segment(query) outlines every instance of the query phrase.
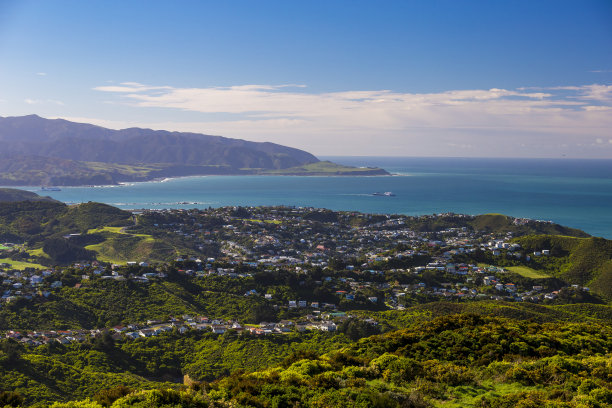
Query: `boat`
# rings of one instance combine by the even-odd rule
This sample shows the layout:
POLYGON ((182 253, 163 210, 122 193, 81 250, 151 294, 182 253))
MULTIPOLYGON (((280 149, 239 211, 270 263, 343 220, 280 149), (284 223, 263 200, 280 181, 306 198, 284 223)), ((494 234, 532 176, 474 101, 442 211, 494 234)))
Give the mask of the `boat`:
POLYGON ((41 190, 44 191, 61 191, 61 189, 57 187, 43 187, 45 186, 41 187, 41 190))
POLYGON ((395 194, 391 192, 375 192, 371 194, 374 196, 387 196, 387 197, 391 196, 395 196, 395 194))

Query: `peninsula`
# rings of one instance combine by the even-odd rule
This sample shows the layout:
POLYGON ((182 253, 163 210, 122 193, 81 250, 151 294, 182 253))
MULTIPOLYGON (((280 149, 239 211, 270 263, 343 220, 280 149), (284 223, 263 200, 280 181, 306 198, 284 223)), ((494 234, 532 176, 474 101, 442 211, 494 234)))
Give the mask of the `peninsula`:
POLYGON ((71 122, 63 119, 50 120, 34 115, 0 118, 0 141, 2 148, 0 155, 0 185, 11 186, 57 185, 62 186, 97 185, 136 181, 147 181, 159 178, 202 175, 261 175, 366 176, 390 175, 385 170, 378 168, 358 168, 320 161, 317 157, 305 151, 272 143, 260 143, 203 134, 174 132, 135 128, 113 130, 89 124, 71 122))

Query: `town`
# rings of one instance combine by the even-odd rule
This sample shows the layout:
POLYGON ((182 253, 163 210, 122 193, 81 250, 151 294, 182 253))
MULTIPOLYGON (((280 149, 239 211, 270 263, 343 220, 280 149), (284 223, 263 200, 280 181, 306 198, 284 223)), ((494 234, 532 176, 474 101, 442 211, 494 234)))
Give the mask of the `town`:
MULTIPOLYGON (((143 259, 117 263, 94 260, 41 269, 27 268, 17 269, 6 263, 0 264, 1 296, 0 308, 19 302, 43 302, 58 296, 66 289, 87 291, 90 286, 102 281, 127 282, 145 286, 179 277, 197 282, 206 288, 216 282, 224 282, 246 298, 256 297, 280 319, 276 322, 255 321, 186 315, 161 321, 155 319, 112 326, 73 330, 7 330, 5 335, 33 345, 49 342, 79 342, 109 330, 117 340, 154 336, 169 331, 205 330, 220 334, 230 330, 258 335, 268 335, 307 330, 335 331, 338 325, 352 317, 351 311, 401 310, 414 304, 444 300, 455 302, 489 300, 551 304, 573 296, 589 296, 589 288, 571 285, 528 267, 540 265, 552 256, 548 247, 528 252, 516 241, 512 231, 500 232, 476 231, 467 224, 476 217, 451 213, 413 217, 401 215, 374 215, 309 208, 279 207, 227 207, 206 210, 143 210, 134 212, 135 225, 121 229, 123 234, 148 234, 153 237, 168 236, 181 242, 186 253, 164 262, 143 259), (279 273, 292 283, 288 286, 279 284, 279 273)), ((26 250, 22 244, 4 243, 1 258, 26 250)), ((547 222, 524 219, 511 219, 514 226, 529 226, 547 222)), ((377 321, 361 313, 358 318, 376 327, 377 321)), ((76 232, 64 237, 68 241, 81 235, 76 232)))

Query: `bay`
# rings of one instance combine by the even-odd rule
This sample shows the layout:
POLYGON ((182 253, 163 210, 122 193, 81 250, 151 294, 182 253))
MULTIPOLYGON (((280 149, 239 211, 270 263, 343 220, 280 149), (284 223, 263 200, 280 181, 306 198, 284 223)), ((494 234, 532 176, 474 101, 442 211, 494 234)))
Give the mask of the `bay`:
POLYGON ((265 176, 199 176, 113 186, 79 187, 62 187, 61 191, 42 191, 38 188, 24 188, 69 203, 93 201, 107 203, 125 209, 156 208, 202 208, 226 206, 249 206, 274 205, 303 206, 375 213, 397 213, 415 215, 449 212, 470 214, 501 213, 513 216, 547 220, 583 230, 593 235, 612 238, 612 160, 540 159, 411 158, 383 157, 323 157, 338 163, 357 166, 376 166, 384 168, 395 175, 388 177, 333 177, 265 176), (372 192, 393 192, 396 196, 373 196, 372 192))

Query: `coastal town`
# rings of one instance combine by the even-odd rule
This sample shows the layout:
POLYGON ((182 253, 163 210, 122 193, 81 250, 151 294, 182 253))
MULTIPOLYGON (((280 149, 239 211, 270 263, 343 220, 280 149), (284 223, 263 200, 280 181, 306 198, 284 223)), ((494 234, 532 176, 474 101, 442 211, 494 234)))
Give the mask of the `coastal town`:
MULTIPOLYGON (((275 207, 229 207, 208 210, 148 210, 134 212, 139 222, 122 233, 170 234, 192 250, 164 263, 144 260, 110 263, 95 260, 42 269, 26 268, 17 271, 7 263, 0 264, 1 307, 20 302, 43 302, 56 296, 65 288, 85 291, 97 281, 130 282, 139 285, 150 285, 179 275, 192 280, 221 281, 245 291, 240 296, 261 298, 267 307, 289 317, 276 322, 241 321, 216 317, 191 316, 171 317, 164 321, 130 322, 112 327, 83 330, 7 331, 4 335, 35 345, 51 341, 75 343, 109 330, 117 340, 154 336, 169 331, 205 330, 220 334, 230 330, 258 335, 268 335, 307 330, 333 331, 356 310, 400 310, 415 304, 441 300, 460 302, 490 300, 552 304, 577 294, 588 294, 590 288, 566 284, 558 279, 538 273, 524 265, 540 265, 551 255, 549 247, 528 252, 516 241, 512 232, 489 232, 475 231, 467 226, 427 229, 434 224, 455 224, 474 220, 473 215, 443 214, 415 217, 337 212, 311 208, 275 207), (290 275, 297 287, 282 292, 274 281, 269 285, 258 283, 262 276, 275 273, 290 275)), ((546 222, 513 218, 512 223, 518 226, 546 222)), ((4 243, 4 253, 22 251, 18 244, 4 243)), ((361 315, 360 319, 376 326, 376 320, 361 315)), ((79 234, 64 236, 69 241, 79 234)))

